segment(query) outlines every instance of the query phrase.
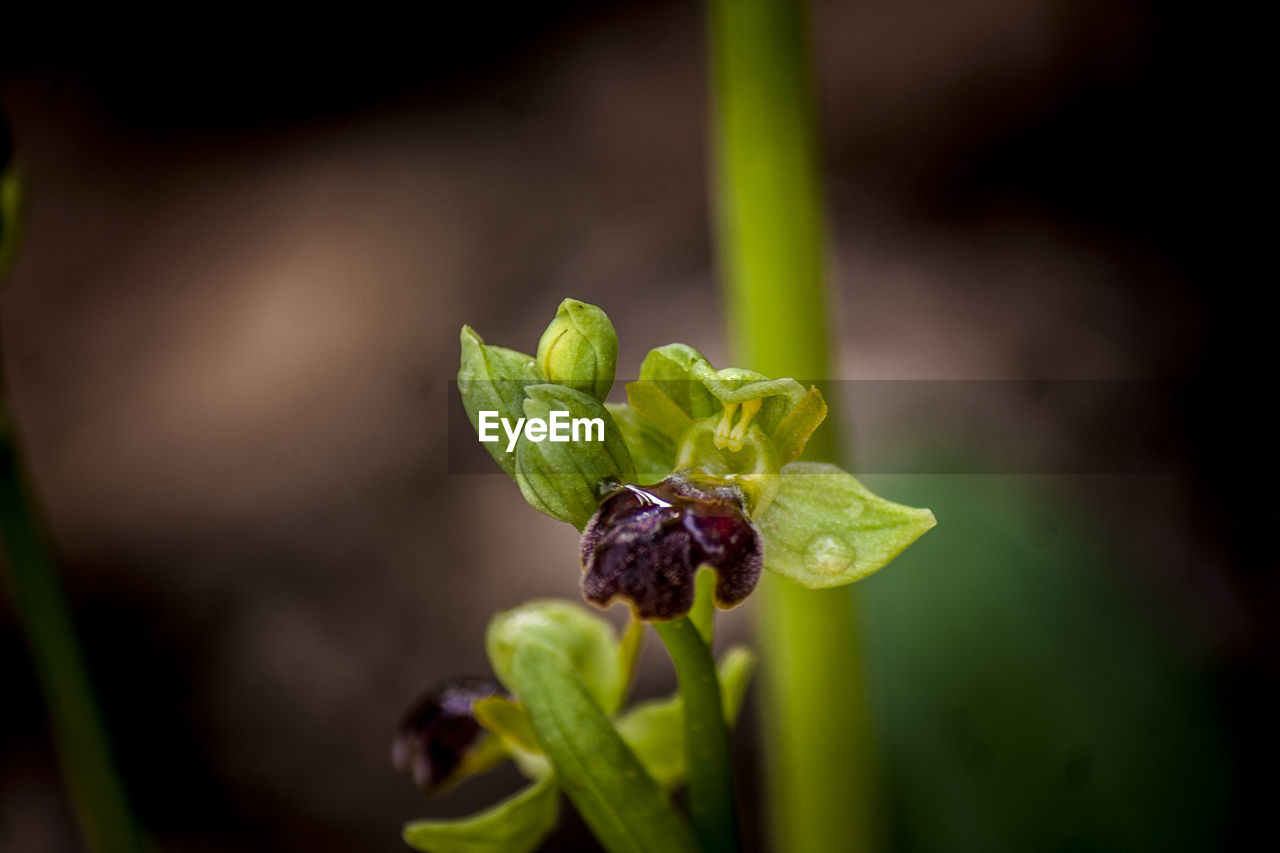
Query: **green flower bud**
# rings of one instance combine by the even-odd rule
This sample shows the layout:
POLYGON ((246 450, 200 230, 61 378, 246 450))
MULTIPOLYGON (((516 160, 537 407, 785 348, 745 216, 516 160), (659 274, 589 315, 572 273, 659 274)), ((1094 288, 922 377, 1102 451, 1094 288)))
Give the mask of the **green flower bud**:
POLYGON ((601 485, 608 482, 635 480, 634 466, 621 433, 610 414, 599 401, 573 389, 557 385, 543 384, 527 386, 523 408, 527 423, 516 448, 516 479, 527 501, 542 512, 582 529, 595 513, 601 494, 601 485))
POLYGON ((564 299, 555 317, 541 337, 537 350, 537 367, 549 381, 589 394, 602 402, 607 398, 614 382, 617 354, 617 338, 612 324, 604 311, 595 306, 571 299, 564 299))
MULTIPOLYGON (((485 344, 478 334, 467 325, 461 330, 461 363, 458 375, 458 384, 463 403, 473 427, 480 430, 480 412, 492 411, 514 423, 524 417, 523 406, 526 386, 546 382, 535 366, 533 358, 517 351, 485 344)), ((509 453, 501 442, 485 442, 484 446, 509 475, 515 476, 515 453, 509 453)))

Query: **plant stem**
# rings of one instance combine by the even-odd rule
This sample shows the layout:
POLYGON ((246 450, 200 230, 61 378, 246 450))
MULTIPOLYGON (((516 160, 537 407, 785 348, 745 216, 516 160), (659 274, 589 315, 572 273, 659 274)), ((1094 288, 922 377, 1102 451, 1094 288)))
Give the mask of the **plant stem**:
POLYGON ((688 617, 668 622, 653 622, 654 626, 667 648, 675 665, 683 707, 684 740, 688 775, 688 803, 693 830, 704 853, 730 853, 739 849, 738 828, 735 803, 729 730, 725 718, 718 676, 709 647, 699 630, 688 617))
MULTIPOLYGON (((823 215, 815 95, 809 46, 807 5, 801 0, 709 0, 711 40, 719 254, 735 363, 768 374, 818 382, 830 376, 823 274, 823 215)), ((792 853, 844 850, 859 853, 875 848, 874 752, 863 688, 854 599, 849 590, 808 591, 771 576, 762 582, 759 594, 766 777, 769 781, 771 849, 792 853)), ((839 443, 834 414, 809 442, 807 457, 835 460, 839 443)))
POLYGON ((0 550, 10 575, 14 606, 24 630, 34 669, 45 700, 52 737, 85 848, 96 853, 133 853, 147 849, 142 829, 132 814, 112 756, 106 732, 75 637, 71 615, 25 481, 24 473, 0 413, 0 550))

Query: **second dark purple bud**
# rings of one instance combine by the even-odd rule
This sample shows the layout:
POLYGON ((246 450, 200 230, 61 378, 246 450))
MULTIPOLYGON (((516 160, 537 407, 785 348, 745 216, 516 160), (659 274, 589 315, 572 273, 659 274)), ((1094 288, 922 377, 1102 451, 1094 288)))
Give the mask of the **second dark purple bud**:
POLYGON ((473 713, 472 706, 476 700, 506 693, 495 681, 471 678, 439 683, 421 696, 409 709, 400 722, 392 748, 392 760, 397 769, 410 772, 418 788, 425 794, 429 794, 453 781, 464 762, 487 734, 473 713))

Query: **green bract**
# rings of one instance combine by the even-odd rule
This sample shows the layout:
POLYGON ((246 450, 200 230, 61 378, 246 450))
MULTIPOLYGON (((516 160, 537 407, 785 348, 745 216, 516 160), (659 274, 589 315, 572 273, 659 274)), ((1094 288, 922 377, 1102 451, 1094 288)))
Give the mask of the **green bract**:
POLYGON ((595 512, 600 499, 599 485, 606 481, 630 481, 635 479, 635 471, 624 439, 609 411, 594 398, 571 388, 550 384, 527 386, 523 407, 525 417, 549 420, 553 411, 567 411, 570 419, 598 419, 603 422, 603 441, 534 441, 525 436, 521 437, 516 449, 516 477, 523 495, 531 505, 550 516, 573 524, 581 530, 595 512))
POLYGON ((561 600, 549 599, 532 601, 497 615, 491 620, 486 637, 486 651, 499 681, 518 696, 513 684, 515 655, 520 648, 533 644, 544 645, 562 655, 579 675, 591 696, 606 713, 613 713, 620 706, 630 675, 624 664, 615 631, 610 624, 581 606, 561 600))
MULTIPOLYGON (((524 416, 523 404, 526 386, 544 383, 545 379, 538 370, 532 357, 506 348, 486 345, 477 333, 465 325, 461 333, 461 363, 458 375, 458 384, 463 403, 473 427, 479 429, 480 412, 487 410, 497 411, 500 416, 514 422, 524 416)), ((482 444, 509 475, 515 476, 516 459, 514 454, 505 452, 503 442, 482 444)))

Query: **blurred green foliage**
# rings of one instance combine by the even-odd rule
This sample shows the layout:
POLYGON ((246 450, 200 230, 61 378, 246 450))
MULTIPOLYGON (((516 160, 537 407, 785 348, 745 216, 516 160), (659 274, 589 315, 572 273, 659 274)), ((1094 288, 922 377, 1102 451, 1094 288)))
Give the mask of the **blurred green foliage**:
POLYGON ((1202 679, 1189 668, 1169 635, 1132 596, 1121 579, 1134 576, 1089 528, 1087 513, 1041 477, 917 476, 874 478, 876 490, 909 502, 927 502, 935 509, 940 526, 903 555, 893 568, 860 586, 871 675, 871 692, 892 804, 894 850, 993 853, 1171 852, 1215 849, 1225 821, 1228 777, 1221 732, 1202 679))

